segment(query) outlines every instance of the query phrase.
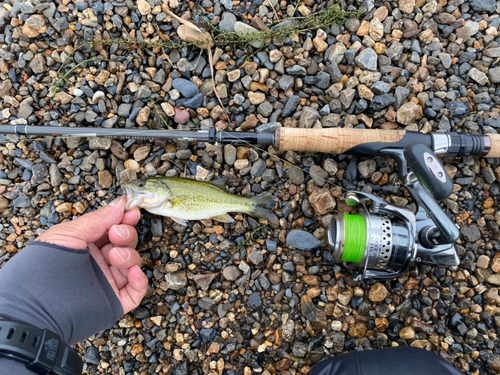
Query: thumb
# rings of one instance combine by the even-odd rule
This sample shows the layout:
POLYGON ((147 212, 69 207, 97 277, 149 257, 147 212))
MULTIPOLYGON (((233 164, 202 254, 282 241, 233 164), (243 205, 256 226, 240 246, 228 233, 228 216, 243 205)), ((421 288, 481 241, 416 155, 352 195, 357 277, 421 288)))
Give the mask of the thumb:
POLYGON ((90 213, 84 215, 73 221, 57 225, 48 230, 38 238, 41 241, 59 244, 59 245, 74 248, 85 249, 87 245, 98 240, 106 234, 113 225, 120 224, 124 215, 126 199, 123 197, 116 199, 106 206, 90 213))

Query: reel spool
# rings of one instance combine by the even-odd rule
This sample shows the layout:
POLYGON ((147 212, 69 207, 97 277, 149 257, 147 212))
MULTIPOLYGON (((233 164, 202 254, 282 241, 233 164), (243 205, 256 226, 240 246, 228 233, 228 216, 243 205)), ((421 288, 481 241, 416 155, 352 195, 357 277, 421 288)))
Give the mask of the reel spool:
POLYGON ((408 227, 401 219, 388 217, 375 214, 364 213, 359 215, 338 214, 329 232, 329 241, 334 242, 333 249, 333 257, 336 262, 343 261, 359 263, 370 269, 379 270, 386 270, 394 272, 400 269, 404 262, 409 247, 411 247, 410 238, 413 238, 408 231, 408 227))
POLYGON ((419 206, 416 214, 407 209, 392 205, 380 198, 371 194, 362 192, 349 192, 346 197, 346 204, 359 207, 358 214, 338 214, 330 225, 328 232, 328 241, 335 262, 348 262, 357 263, 362 269, 361 279, 391 279, 400 275, 417 262, 438 266, 454 266, 460 263, 453 243, 459 236, 458 230, 436 202, 452 194, 453 186, 447 173, 439 160, 428 147, 422 144, 411 144, 404 151, 392 150, 385 150, 385 154, 396 158, 400 175, 404 185, 410 192, 419 206), (371 202, 368 209, 367 202, 371 202))

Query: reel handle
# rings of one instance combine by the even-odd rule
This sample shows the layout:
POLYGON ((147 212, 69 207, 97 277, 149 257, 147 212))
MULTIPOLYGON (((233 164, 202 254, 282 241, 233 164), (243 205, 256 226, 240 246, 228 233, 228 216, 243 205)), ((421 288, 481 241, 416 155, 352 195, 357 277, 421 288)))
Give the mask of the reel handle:
POLYGON ((445 199, 453 193, 453 184, 449 176, 441 162, 429 147, 421 143, 413 143, 404 148, 404 154, 409 168, 416 176, 420 182, 429 192, 433 197, 435 199, 439 201, 445 199))

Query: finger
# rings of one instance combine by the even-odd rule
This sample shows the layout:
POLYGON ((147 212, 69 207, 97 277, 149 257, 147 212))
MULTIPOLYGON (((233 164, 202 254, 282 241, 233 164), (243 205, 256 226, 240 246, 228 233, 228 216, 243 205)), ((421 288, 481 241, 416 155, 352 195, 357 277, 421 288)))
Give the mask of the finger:
POLYGON ((139 254, 135 249, 131 248, 127 248, 113 247, 109 252, 109 257, 110 265, 114 266, 121 269, 128 269, 134 265, 141 266, 141 258, 139 254))
POLYGON ((141 216, 139 208, 135 208, 131 210, 126 212, 125 213, 121 223, 129 225, 136 226, 141 216))
POLYGON ((101 238, 94 242, 95 245, 99 248, 101 248, 106 244, 110 242, 109 239, 108 235, 106 232, 101 238))
POLYGON ((112 226, 108 234, 109 240, 114 246, 119 247, 129 247, 134 248, 137 246, 138 240, 137 232, 133 226, 129 225, 119 224, 121 225, 116 225, 112 226))
POLYGON ((118 289, 118 290, 123 288, 124 287, 125 287, 128 282, 128 269, 124 269, 118 268, 114 266, 110 266, 109 268, 112 276, 113 276, 115 282, 118 289))
POLYGON ((148 287, 148 278, 141 270, 138 266, 132 266, 128 271, 128 281, 127 285, 123 288, 119 290, 119 298, 123 309, 125 314, 134 309, 138 306, 144 297, 147 291, 148 287))
POLYGON ((112 243, 108 243, 101 247, 101 253, 108 265, 110 265, 109 254, 110 252, 113 248, 114 247, 112 243))
POLYGON ((38 239, 47 242, 76 249, 85 249, 89 243, 93 243, 101 239, 109 230, 114 224, 120 224, 124 216, 124 210, 126 203, 126 198, 120 197, 104 207, 90 213, 84 215, 73 221, 57 225, 51 228, 41 235, 38 239))

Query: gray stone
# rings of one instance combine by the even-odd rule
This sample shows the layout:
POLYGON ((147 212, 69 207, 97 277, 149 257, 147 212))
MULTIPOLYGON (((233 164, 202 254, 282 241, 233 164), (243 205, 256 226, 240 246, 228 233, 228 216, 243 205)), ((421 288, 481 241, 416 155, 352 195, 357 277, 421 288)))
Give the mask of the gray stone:
POLYGON ((355 61, 358 66, 363 69, 371 70, 372 71, 376 71, 377 69, 377 55, 375 51, 371 48, 367 48, 361 52, 356 58, 355 61))
POLYGON ((299 121, 299 127, 302 128, 310 128, 312 127, 319 116, 319 114, 317 110, 311 107, 304 107, 300 118, 299 121))
POLYGON ((191 98, 187 100, 183 103, 184 106, 193 109, 197 110, 196 109, 202 106, 203 102, 203 95, 200 93, 198 93, 198 94, 191 98))
POLYGON ((245 304, 246 308, 250 311, 252 312, 258 309, 262 306, 262 303, 261 298, 259 293, 252 293, 248 298, 245 304))
POLYGON ((375 111, 378 111, 387 107, 393 103, 395 102, 395 98, 392 96, 388 94, 384 94, 384 95, 375 96, 372 100, 370 104, 370 108, 375 111))
POLYGON ((388 83, 381 81, 376 81, 370 88, 370 90, 376 95, 380 95, 387 94, 390 90, 390 86, 388 83))
POLYGON ((281 127, 282 127, 282 124, 278 122, 269 122, 271 123, 263 124, 258 126, 254 129, 255 133, 273 133, 276 128, 281 127))
POLYGON ((301 230, 293 230, 288 233, 286 240, 286 243, 290 246, 298 249, 307 251, 315 249, 320 247, 321 243, 318 239, 308 232, 301 230))
POLYGON ((474 243, 480 239, 481 238, 481 234, 478 228, 475 224, 473 224, 469 226, 463 226, 460 230, 460 232, 465 239, 466 241, 474 243))
MULTIPOLYGON (((258 33, 258 30, 251 26, 239 21, 236 21, 234 25, 234 31, 239 34, 249 34, 258 33)), ((260 38, 249 42, 249 44, 258 49, 262 48, 266 41, 260 38)))
MULTIPOLYGON (((301 100, 299 96, 295 95, 291 95, 288 99, 282 111, 282 117, 285 118, 293 115, 295 111, 300 103, 301 100)), ((294 79, 291 76, 292 80, 294 79)))
POLYGON ((224 12, 222 15, 222 19, 219 23, 219 29, 225 31, 232 32, 236 31, 235 30, 234 26, 237 21, 236 16, 232 13, 228 12, 224 12))
POLYGON ((490 78, 491 83, 500 83, 500 67, 496 67, 496 68, 489 69, 488 74, 489 80, 490 78))
POLYGON ((185 79, 181 78, 177 78, 173 80, 172 85, 175 89, 179 91, 183 96, 187 98, 191 98, 200 93, 197 85, 185 79))
POLYGON ((471 0, 470 3, 472 9, 478 12, 485 12, 492 13, 496 11, 496 1, 494 0, 471 0))

